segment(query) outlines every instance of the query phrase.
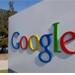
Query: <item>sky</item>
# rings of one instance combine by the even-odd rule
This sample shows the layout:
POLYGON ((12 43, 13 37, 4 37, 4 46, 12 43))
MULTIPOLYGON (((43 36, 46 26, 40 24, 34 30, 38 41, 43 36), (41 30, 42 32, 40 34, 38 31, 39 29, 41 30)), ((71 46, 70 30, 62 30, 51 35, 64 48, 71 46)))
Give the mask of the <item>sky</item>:
MULTIPOLYGON (((37 3, 41 1, 42 0, 13 0, 14 2, 14 6, 16 11, 20 11, 29 7, 29 6, 33 6, 32 5, 37 3)), ((8 6, 9 0, 0 0, 0 9, 9 9, 9 4, 8 6)))

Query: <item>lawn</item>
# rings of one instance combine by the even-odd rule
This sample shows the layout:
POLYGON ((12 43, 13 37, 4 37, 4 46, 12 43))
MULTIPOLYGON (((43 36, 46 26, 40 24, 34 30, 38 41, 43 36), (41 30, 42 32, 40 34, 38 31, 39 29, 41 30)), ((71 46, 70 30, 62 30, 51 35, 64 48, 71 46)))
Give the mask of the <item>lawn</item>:
POLYGON ((0 73, 8 73, 8 70, 0 70, 0 73))

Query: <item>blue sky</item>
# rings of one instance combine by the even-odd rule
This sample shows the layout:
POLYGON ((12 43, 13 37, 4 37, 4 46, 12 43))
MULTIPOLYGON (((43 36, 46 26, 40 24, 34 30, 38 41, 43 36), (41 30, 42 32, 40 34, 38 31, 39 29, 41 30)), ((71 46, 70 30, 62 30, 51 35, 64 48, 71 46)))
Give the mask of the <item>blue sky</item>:
MULTIPOLYGON (((28 7, 41 1, 42 0, 13 0, 14 2, 15 10, 20 11, 26 8, 28 8, 28 7)), ((0 0, 0 10, 1 8, 5 9, 9 9, 8 2, 9 4, 9 0, 0 0)))

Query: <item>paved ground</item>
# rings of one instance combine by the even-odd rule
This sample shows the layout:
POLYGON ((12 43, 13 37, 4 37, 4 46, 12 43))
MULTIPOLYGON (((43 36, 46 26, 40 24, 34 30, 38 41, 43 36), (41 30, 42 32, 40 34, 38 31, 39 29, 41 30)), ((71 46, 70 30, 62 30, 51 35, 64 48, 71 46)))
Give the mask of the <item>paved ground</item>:
POLYGON ((8 68, 8 60, 0 60, 0 70, 7 70, 8 68))
POLYGON ((7 70, 8 68, 8 54, 0 54, 0 71, 3 70, 7 70))
POLYGON ((8 69, 8 54, 0 54, 0 73, 8 73, 6 72, 12 73, 16 73, 16 72, 10 69, 8 69))
POLYGON ((8 54, 0 54, 0 60, 7 60, 8 58, 8 54))

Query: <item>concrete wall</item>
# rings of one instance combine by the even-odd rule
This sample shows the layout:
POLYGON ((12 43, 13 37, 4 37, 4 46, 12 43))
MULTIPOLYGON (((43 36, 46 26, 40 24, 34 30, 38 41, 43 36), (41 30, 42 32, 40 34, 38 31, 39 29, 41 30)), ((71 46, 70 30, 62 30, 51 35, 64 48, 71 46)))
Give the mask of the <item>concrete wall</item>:
MULTIPOLYGON (((39 60, 37 60, 39 52, 40 51, 37 51, 33 53, 31 52, 29 48, 26 51, 22 52, 16 51, 18 52, 13 52, 14 50, 11 45, 11 38, 14 32, 18 31, 22 35, 27 35, 29 36, 33 34, 38 34, 40 36, 44 34, 53 33, 53 29, 52 24, 55 22, 60 22, 59 26, 58 37, 59 35, 58 40, 59 40, 61 36, 64 32, 71 31, 75 32, 75 1, 73 0, 60 0, 62 1, 58 0, 43 0, 43 1, 31 7, 30 8, 23 11, 11 17, 10 16, 9 23, 9 58, 10 56, 9 61, 9 68, 12 69, 17 72, 75 72, 75 66, 74 68, 75 62, 75 55, 71 56, 67 56, 67 55, 63 53, 59 54, 55 54, 53 51, 54 50, 53 47, 53 42, 52 45, 50 47, 51 51, 52 49, 53 54, 53 58, 52 58, 51 62, 50 62, 46 64, 40 63, 39 60)), ((66 46, 68 47, 75 50, 75 41, 73 42, 66 46)), ((53 41, 53 39, 51 40, 53 41)))

